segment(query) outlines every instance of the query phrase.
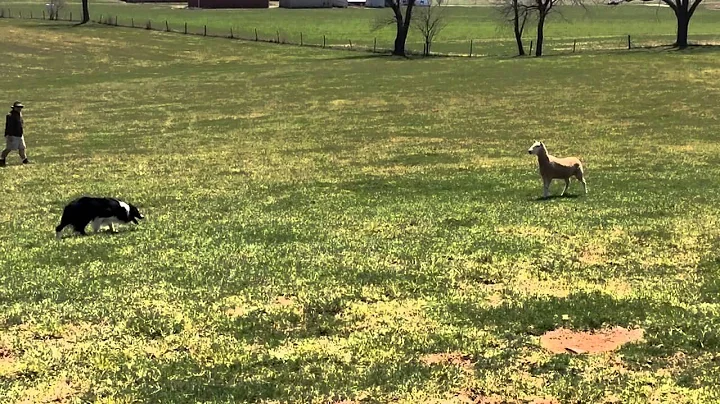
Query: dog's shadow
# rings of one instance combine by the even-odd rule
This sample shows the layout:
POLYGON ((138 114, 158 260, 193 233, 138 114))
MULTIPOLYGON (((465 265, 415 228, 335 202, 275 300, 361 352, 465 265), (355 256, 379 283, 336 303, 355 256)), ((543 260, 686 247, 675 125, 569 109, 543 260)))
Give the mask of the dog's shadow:
POLYGON ((555 195, 550 195, 547 197, 542 197, 532 198, 531 200, 538 202, 547 201, 557 199, 576 199, 580 197, 580 195, 576 194, 569 194, 561 195, 557 194, 555 195))
POLYGON ((98 232, 88 232, 84 235, 77 233, 73 233, 65 236, 61 239, 68 238, 78 238, 101 237, 108 237, 119 236, 123 234, 136 231, 135 229, 124 229, 113 232, 105 230, 98 232))

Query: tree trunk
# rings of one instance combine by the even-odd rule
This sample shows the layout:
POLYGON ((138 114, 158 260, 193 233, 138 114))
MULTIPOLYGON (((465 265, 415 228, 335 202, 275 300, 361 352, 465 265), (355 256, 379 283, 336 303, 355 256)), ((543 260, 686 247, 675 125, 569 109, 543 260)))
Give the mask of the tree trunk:
POLYGON ((514 30, 516 41, 518 48, 518 56, 524 56, 525 53, 522 41, 522 32, 520 28, 520 19, 518 7, 517 0, 513 0, 514 18, 514 30))
POLYGON ((688 45, 688 31, 689 27, 690 17, 687 11, 680 9, 675 12, 677 20, 677 33, 675 45, 680 48, 686 48, 688 45))
POLYGON ((520 56, 524 56, 525 54, 524 47, 522 41, 522 34, 520 31, 516 21, 515 31, 515 35, 516 41, 518 48, 518 55, 520 56))
POLYGON ((83 14, 81 24, 84 24, 90 21, 90 18, 88 4, 88 0, 82 0, 82 12, 83 14))
POLYGON ((544 24, 546 16, 547 15, 541 14, 538 20, 537 34, 536 47, 535 56, 538 57, 542 56, 543 49, 544 31, 544 24))
POLYGON ((394 55, 401 56, 405 56, 405 45, 408 32, 407 31, 402 23, 398 23, 397 32, 394 44, 394 49, 392 53, 394 55))

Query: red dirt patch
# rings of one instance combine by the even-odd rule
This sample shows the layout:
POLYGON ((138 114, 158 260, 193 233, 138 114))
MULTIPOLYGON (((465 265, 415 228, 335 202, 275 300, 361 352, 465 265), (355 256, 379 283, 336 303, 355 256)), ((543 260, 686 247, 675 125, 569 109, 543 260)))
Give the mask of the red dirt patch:
POLYGON ((621 327, 616 327, 611 329, 607 329, 590 332, 578 332, 561 328, 546 333, 541 337, 540 342, 542 347, 554 353, 574 353, 578 354, 606 352, 615 350, 625 343, 642 340, 644 331, 640 329, 629 330, 621 327))
MULTIPOLYGON (((0 368, 13 364, 15 360, 15 358, 10 349, 3 346, 0 346, 0 368)), ((3 373, 1 372, 0 372, 1 375, 3 373)))
POLYGON ((554 399, 547 399, 535 398, 519 400, 511 400, 496 396, 475 395, 472 391, 464 390, 454 397, 455 398, 447 403, 480 404, 554 404, 559 404, 559 401, 554 399))
POLYGON ((10 349, 3 346, 0 346, 0 359, 5 358, 10 358, 12 355, 10 349))
POLYGON ((469 356, 458 352, 454 352, 450 353, 442 353, 428 354, 420 358, 423 363, 427 365, 442 364, 450 364, 458 366, 469 372, 473 372, 473 366, 469 356))

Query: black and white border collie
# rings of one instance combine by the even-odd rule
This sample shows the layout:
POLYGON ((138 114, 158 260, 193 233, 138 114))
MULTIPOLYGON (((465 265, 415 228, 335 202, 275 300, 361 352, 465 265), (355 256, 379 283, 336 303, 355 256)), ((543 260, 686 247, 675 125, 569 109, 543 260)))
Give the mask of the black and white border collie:
POLYGON ((68 226, 72 226, 74 230, 84 236, 86 235, 85 228, 87 224, 92 222, 92 227, 94 232, 98 232, 102 226, 108 225, 111 232, 115 232, 114 224, 126 224, 131 222, 138 224, 137 220, 144 218, 135 206, 114 198, 104 197, 92 197, 84 196, 70 202, 64 209, 60 224, 55 228, 56 232, 56 238, 60 240, 62 230, 68 226))

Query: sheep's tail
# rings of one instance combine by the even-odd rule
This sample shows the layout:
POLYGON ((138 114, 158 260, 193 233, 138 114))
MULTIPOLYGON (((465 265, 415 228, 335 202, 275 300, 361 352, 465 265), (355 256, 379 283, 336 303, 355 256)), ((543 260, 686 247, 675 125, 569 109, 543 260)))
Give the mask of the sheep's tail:
POLYGON ((576 171, 575 176, 582 184, 583 185, 584 193, 587 194, 588 190, 587 184, 585 179, 583 166, 581 162, 578 162, 576 171))

